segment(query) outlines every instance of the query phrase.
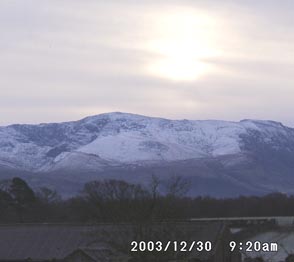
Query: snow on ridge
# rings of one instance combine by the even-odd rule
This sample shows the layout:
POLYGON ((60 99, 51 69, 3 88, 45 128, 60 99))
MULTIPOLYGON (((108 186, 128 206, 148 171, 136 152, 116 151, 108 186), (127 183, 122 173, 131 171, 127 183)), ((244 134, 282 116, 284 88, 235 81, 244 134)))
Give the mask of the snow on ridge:
POLYGON ((169 161, 208 157, 215 157, 223 155, 236 154, 241 152, 240 144, 241 140, 240 136, 253 130, 264 133, 266 137, 279 132, 287 132, 286 128, 279 123, 271 121, 245 120, 238 122, 234 122, 214 120, 172 120, 118 112, 92 116, 76 121, 50 124, 30 125, 14 125, 6 127, 0 127, 0 158, 32 169, 50 168, 51 165, 59 164, 69 158, 71 154, 82 153, 92 158, 97 156, 97 163, 101 160, 129 163, 140 161, 169 161))
POLYGON ((96 154, 105 159, 127 162, 149 160, 163 160, 170 161, 197 158, 227 154, 234 154, 240 152, 239 141, 239 134, 245 132, 245 129, 237 123, 229 123, 222 121, 199 121, 177 120, 156 119, 154 122, 152 118, 141 118, 142 122, 142 127, 137 130, 132 130, 124 129, 115 134, 104 134, 99 136, 91 143, 80 148, 80 152, 96 154))

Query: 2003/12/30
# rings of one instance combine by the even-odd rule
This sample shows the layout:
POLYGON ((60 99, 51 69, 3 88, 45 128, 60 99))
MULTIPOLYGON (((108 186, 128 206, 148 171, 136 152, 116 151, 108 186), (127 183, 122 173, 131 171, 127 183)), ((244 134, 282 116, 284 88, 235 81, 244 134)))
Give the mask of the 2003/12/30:
POLYGON ((160 252, 172 251, 176 252, 180 251, 181 252, 190 252, 194 250, 200 252, 204 251, 208 252, 212 250, 212 243, 209 241, 203 242, 205 241, 189 241, 191 242, 183 241, 169 241, 165 243, 161 241, 132 241, 131 244, 131 252, 151 252, 155 251, 160 252))

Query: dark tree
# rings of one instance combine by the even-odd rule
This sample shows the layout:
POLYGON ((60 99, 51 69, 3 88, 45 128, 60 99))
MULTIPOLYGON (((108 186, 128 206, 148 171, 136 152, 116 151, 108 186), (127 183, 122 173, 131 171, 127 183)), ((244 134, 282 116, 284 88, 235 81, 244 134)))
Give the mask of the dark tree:
POLYGON ((12 179, 12 182, 10 187, 9 192, 15 203, 15 204, 20 206, 23 207, 31 205, 31 204, 36 202, 36 197, 34 191, 29 187, 25 181, 20 178, 17 177, 12 179))
POLYGON ((61 201, 61 196, 54 190, 52 190, 46 187, 42 187, 37 191, 36 195, 39 200, 40 201, 45 204, 57 203, 61 201))
POLYGON ((20 178, 17 177, 12 179, 11 184, 9 189, 9 193, 13 200, 13 204, 15 208, 17 215, 18 219, 17 217, 18 222, 25 222, 25 215, 28 214, 30 215, 29 209, 36 203, 36 197, 34 191, 29 187, 25 181, 20 178))

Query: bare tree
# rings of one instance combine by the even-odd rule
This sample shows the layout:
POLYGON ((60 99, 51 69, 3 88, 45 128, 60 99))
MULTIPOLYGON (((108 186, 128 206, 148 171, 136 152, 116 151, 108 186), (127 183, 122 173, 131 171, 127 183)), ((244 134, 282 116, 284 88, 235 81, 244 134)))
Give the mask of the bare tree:
POLYGON ((155 199, 160 195, 159 190, 160 183, 161 183, 158 177, 154 174, 152 174, 150 183, 149 184, 149 190, 153 199, 155 199))
POLYGON ((177 175, 173 175, 169 180, 167 184, 167 196, 176 197, 182 197, 187 194, 190 189, 190 185, 191 185, 189 180, 177 175))
POLYGON ((47 204, 56 203, 61 201, 61 196, 55 191, 57 190, 52 190, 46 187, 41 187, 36 193, 37 197, 42 203, 47 204))

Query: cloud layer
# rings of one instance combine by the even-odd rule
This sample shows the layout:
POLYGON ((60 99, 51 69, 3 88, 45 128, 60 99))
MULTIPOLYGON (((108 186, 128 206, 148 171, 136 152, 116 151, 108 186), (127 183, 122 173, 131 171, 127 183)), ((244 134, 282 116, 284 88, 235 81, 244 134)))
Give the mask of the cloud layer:
MULTIPOLYGON (((294 127, 292 113, 294 109, 294 54, 293 1, 219 1, 215 0, 203 1, 136 1, 48 0, 41 1, 35 0, 20 1, 14 0, 5 0, 0 2, 0 58, 0 125, 14 123, 32 123, 73 120, 89 115, 112 111, 122 111, 171 118, 240 120, 246 118, 278 120, 294 127), (178 23, 177 19, 189 16, 193 18, 206 17, 197 24, 184 27, 191 27, 191 39, 196 43, 206 43, 220 54, 204 56, 203 47, 189 51, 210 68, 195 79, 174 79, 155 74, 147 70, 149 65, 164 58, 170 42, 180 42, 183 37, 168 24, 161 22, 167 17, 174 17, 174 24, 178 23), (167 34, 161 53, 150 47, 150 43, 156 43, 167 34)), ((181 56, 181 50, 175 49, 175 56, 181 56)))

